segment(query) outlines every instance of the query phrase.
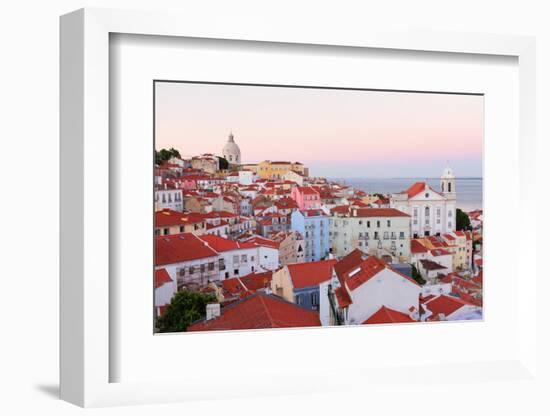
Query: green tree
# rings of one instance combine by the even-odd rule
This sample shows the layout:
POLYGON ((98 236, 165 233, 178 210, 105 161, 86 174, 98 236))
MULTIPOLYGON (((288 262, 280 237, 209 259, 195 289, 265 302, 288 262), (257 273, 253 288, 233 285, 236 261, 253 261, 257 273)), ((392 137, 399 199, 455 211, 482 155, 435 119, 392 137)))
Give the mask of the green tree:
POLYGON ((155 151, 155 162, 156 164, 160 164, 167 161, 173 157, 176 157, 181 158, 180 152, 176 149, 172 147, 172 148, 168 149, 164 149, 164 148, 159 151, 155 151))
POLYGON ((207 295, 200 293, 184 290, 175 294, 170 303, 161 317, 157 318, 156 325, 159 332, 184 332, 191 323, 205 317, 206 313, 206 305, 210 302, 215 302, 216 298, 212 295, 207 295))
POLYGON ((218 155, 219 163, 219 169, 221 170, 225 170, 229 169, 229 163, 227 159, 223 157, 219 156, 218 155))
POLYGON ((417 268, 414 264, 411 264, 412 268, 412 277, 415 281, 421 285, 424 285, 426 282, 421 275, 417 268))
POLYGON ((472 230, 472 228, 469 217, 465 212, 458 208, 456 210, 456 228, 459 232, 460 231, 472 230))

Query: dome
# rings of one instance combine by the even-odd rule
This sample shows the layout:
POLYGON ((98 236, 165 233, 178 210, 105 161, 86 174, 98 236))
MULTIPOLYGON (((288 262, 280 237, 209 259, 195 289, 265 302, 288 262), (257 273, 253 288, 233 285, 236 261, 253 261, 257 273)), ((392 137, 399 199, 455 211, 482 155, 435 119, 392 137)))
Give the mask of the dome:
POLYGON ((241 154, 239 146, 235 143, 233 134, 230 133, 228 140, 223 149, 222 153, 224 158, 227 159, 230 164, 240 164, 241 160, 241 154))

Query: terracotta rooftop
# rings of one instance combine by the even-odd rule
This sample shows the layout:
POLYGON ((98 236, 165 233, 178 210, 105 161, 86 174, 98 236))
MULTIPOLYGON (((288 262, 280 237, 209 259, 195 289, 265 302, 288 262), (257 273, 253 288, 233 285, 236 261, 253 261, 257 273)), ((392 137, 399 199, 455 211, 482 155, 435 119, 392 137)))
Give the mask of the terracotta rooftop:
POLYGON ((409 315, 386 307, 387 306, 383 306, 379 309, 365 321, 364 320, 363 324, 376 324, 399 323, 407 323, 416 322, 409 315))
POLYGON ((299 263, 291 264, 287 265, 294 288, 297 289, 319 285, 320 283, 328 281, 332 276, 333 268, 336 263, 336 260, 320 260, 322 261, 299 263))
POLYGON ((239 301, 234 303, 222 309, 220 316, 209 321, 203 320, 189 326, 186 331, 232 330, 272 328, 308 327, 321 325, 318 312, 306 309, 272 295, 268 295, 261 293, 257 293, 239 301))

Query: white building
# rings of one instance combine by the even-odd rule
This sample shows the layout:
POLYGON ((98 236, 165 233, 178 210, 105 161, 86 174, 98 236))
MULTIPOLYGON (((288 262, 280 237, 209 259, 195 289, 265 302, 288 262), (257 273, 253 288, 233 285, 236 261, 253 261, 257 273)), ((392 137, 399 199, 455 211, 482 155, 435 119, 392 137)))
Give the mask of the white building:
POLYGON ((161 268, 156 270, 155 269, 154 283, 155 287, 154 296, 155 316, 160 316, 164 313, 164 308, 170 303, 172 298, 176 292, 176 283, 169 275, 165 268, 161 268))
POLYGON ((222 153, 223 157, 228 161, 230 165, 241 165, 241 152, 239 146, 235 143, 233 134, 231 132, 228 137, 228 141, 223 148, 222 153))
POLYGON ((165 209, 170 209, 176 211, 183 212, 183 196, 182 189, 171 189, 167 187, 163 189, 159 189, 155 190, 155 210, 158 211, 165 209))
POLYGON ((456 190, 455 177, 450 168, 447 167, 444 171, 440 181, 440 189, 436 190, 431 187, 425 182, 417 182, 405 191, 397 194, 393 194, 390 201, 390 206, 408 214, 412 217, 411 222, 411 232, 414 238, 422 236, 438 235, 454 231, 456 226, 456 190))
POLYGON ((250 170, 242 170, 238 172, 238 183, 241 185, 252 185, 256 181, 257 177, 256 173, 250 170))
POLYGON ((338 310, 340 324, 347 324, 356 325, 365 323, 372 315, 383 307, 408 315, 419 311, 419 296, 421 292, 421 286, 411 278, 398 272, 386 263, 374 256, 365 257, 360 251, 357 250, 335 265, 336 277, 332 281, 338 310))
POLYGON ((398 262, 408 261, 410 257, 410 223, 411 219, 409 215, 399 210, 391 208, 350 208, 346 210, 333 209, 330 224, 330 234, 332 253, 336 256, 345 256, 357 248, 366 253, 379 256, 388 255, 398 262))

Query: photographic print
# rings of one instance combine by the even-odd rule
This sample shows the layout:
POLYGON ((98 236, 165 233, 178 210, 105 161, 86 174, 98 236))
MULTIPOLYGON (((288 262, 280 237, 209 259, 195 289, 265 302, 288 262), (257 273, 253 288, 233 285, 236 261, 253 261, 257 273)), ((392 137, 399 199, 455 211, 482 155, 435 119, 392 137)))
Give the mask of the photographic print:
POLYGON ((483 94, 471 94, 166 81, 154 81, 154 267, 154 332, 159 333, 385 324, 402 324, 483 319, 483 94))

